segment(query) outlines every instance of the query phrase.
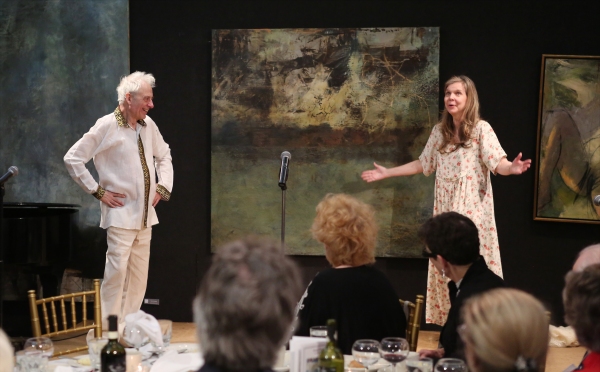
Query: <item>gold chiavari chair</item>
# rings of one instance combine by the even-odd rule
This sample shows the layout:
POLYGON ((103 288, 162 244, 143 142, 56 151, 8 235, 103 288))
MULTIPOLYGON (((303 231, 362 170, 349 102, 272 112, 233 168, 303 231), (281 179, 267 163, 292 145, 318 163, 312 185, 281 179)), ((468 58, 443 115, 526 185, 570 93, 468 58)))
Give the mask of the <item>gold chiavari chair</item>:
POLYGON ((422 310, 424 302, 424 295, 417 295, 414 303, 412 302, 400 299, 399 301, 403 308, 405 315, 407 319, 407 323, 406 338, 409 343, 410 351, 416 351, 419 335, 421 321, 422 315, 422 310))
MULTIPOLYGON (((94 329, 95 337, 101 337, 102 333, 100 293, 100 279, 93 279, 93 290, 67 294, 46 298, 36 299, 36 294, 35 290, 29 290, 28 293, 31 321, 32 329, 34 337, 48 337, 61 336, 73 334, 94 329), (94 301, 93 319, 88 319, 86 297, 92 294, 94 301), (80 297, 82 306, 81 315, 81 319, 77 320, 76 303, 75 299, 80 297), (40 319, 38 308, 40 308, 44 320, 40 319), (70 313, 70 318, 67 314, 68 310, 70 313), (44 332, 41 331, 43 326, 44 332)), ((53 354, 56 356, 87 350, 87 346, 67 350, 53 354)))

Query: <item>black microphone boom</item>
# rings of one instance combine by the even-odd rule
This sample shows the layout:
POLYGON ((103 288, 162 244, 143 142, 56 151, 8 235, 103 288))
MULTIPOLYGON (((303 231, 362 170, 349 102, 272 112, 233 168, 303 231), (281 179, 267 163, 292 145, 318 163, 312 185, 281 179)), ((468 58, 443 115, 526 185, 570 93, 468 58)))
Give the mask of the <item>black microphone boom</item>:
POLYGON ((287 188, 286 184, 288 177, 288 173, 289 163, 291 159, 291 154, 287 151, 285 151, 281 153, 281 160, 282 160, 280 169, 279 178, 279 186, 282 190, 286 190, 287 188))
POLYGON ((9 166, 8 172, 1 177, 0 178, 0 185, 4 184, 9 179, 13 176, 19 175, 18 174, 18 168, 15 166, 11 166, 10 168, 9 166))

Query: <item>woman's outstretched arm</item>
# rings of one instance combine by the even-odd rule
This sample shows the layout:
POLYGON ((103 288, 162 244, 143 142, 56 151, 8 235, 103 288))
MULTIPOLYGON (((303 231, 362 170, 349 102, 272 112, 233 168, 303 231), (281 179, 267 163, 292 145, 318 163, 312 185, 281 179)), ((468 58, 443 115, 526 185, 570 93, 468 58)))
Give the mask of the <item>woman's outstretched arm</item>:
POLYGON ((371 170, 364 171, 361 176, 362 179, 367 182, 372 182, 391 177, 412 175, 424 172, 423 171, 423 168, 420 160, 414 160, 413 162, 407 163, 403 165, 392 168, 386 168, 375 163, 374 162, 375 169, 371 170))

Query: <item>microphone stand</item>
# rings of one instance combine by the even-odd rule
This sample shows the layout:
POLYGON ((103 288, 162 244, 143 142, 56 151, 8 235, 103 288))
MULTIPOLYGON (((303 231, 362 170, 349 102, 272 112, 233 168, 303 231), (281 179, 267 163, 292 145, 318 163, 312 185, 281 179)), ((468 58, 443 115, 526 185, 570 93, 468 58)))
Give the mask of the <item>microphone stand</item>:
POLYGON ((280 186, 282 190, 282 202, 281 229, 281 243, 282 249, 284 248, 285 240, 285 208, 286 191, 287 187, 285 183, 284 184, 280 184, 280 186))

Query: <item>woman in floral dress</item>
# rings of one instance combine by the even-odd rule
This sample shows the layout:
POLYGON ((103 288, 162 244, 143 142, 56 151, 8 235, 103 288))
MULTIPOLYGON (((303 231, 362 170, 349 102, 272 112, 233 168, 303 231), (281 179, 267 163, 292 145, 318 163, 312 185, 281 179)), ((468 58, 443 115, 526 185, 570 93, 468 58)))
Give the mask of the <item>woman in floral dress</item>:
MULTIPOLYGON (((426 145, 419 159, 403 165, 389 169, 374 163, 375 169, 362 172, 362 179, 371 182, 390 177, 412 175, 423 172, 426 176, 436 172, 434 209, 433 215, 453 211, 463 214, 473 220, 479 229, 480 250, 489 268, 498 275, 502 277, 502 270, 494 214, 493 197, 490 173, 505 175, 520 175, 530 167, 531 160, 521 160, 521 153, 511 162, 506 159, 506 155, 489 123, 481 119, 479 113, 479 102, 475 86, 472 80, 465 76, 454 76, 445 83, 444 109, 440 121, 433 129, 426 145)), ((430 262, 428 276, 426 306, 426 322, 441 325, 445 322, 450 305, 447 290, 447 278, 441 277, 430 262)))

